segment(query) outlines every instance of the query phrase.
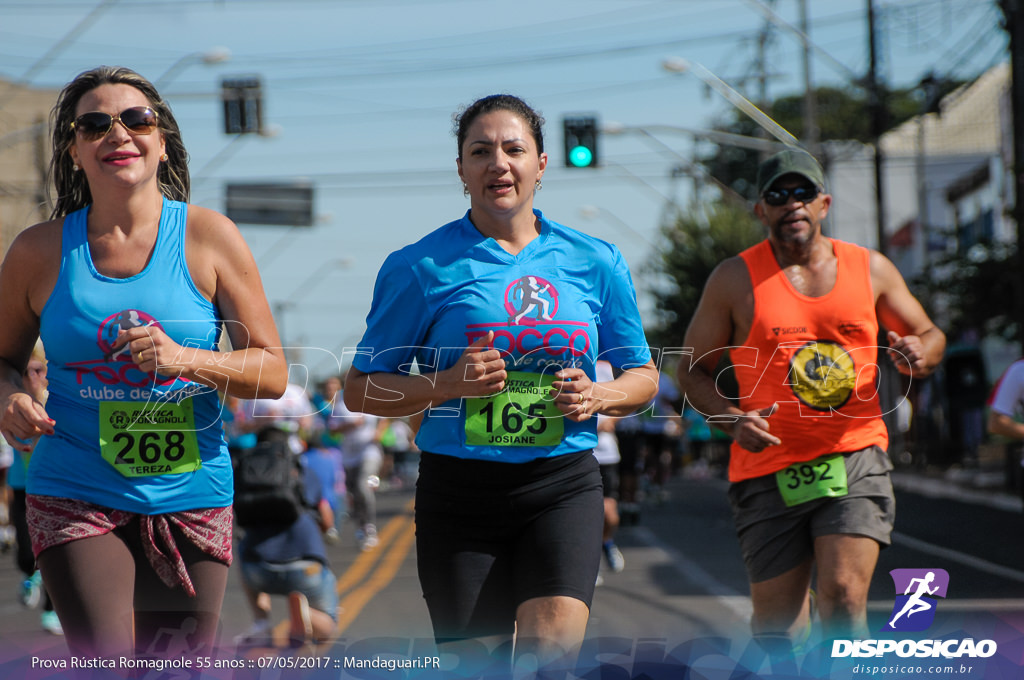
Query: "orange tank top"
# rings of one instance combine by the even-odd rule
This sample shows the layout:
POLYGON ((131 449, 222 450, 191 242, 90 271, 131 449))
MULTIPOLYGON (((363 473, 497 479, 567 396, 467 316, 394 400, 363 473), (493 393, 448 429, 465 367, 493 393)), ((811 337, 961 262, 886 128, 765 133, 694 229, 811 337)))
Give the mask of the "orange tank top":
POLYGON ((754 310, 750 333, 741 347, 729 350, 740 393, 740 406, 744 411, 765 409, 778 402, 778 410, 769 418, 771 432, 782 440, 781 444, 755 454, 732 444, 729 471, 730 482, 771 474, 797 462, 807 461, 826 454, 853 451, 876 445, 887 449, 888 437, 881 415, 877 391, 878 326, 870 275, 869 250, 829 238, 837 258, 837 279, 831 291, 820 297, 809 297, 798 292, 778 265, 768 240, 740 253, 749 271, 754 294, 754 310))

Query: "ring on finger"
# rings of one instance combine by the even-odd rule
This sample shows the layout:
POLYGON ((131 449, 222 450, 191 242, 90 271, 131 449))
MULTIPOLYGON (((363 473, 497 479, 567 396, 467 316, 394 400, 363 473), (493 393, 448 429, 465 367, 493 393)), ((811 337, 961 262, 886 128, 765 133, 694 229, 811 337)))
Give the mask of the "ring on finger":
POLYGON ((578 395, 579 399, 578 398, 578 403, 582 405, 586 402, 586 398, 582 392, 581 391, 578 395))

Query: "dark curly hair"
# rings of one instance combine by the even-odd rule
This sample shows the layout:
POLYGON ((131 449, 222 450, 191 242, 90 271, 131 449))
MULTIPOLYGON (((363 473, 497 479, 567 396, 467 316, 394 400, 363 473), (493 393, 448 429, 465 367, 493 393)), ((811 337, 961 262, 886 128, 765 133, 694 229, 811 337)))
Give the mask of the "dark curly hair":
POLYGON ((499 110, 508 111, 518 116, 528 125, 537 147, 538 153, 544 152, 542 127, 545 121, 539 112, 535 110, 518 97, 508 94, 494 94, 479 99, 453 115, 453 134, 457 137, 458 151, 458 158, 462 160, 462 149, 469 128, 474 121, 481 115, 499 110))
POLYGON ((125 84, 135 88, 145 95, 158 117, 160 131, 163 135, 168 160, 160 164, 158 179, 161 192, 167 199, 188 202, 190 193, 190 178, 188 168, 188 155, 184 147, 178 125, 169 106, 149 81, 137 73, 125 67, 101 66, 80 74, 63 88, 50 115, 52 131, 52 154, 49 167, 49 175, 56 193, 51 219, 67 215, 92 203, 92 196, 84 173, 74 171, 69 151, 75 140, 75 132, 71 126, 81 97, 99 86, 107 84, 125 84))

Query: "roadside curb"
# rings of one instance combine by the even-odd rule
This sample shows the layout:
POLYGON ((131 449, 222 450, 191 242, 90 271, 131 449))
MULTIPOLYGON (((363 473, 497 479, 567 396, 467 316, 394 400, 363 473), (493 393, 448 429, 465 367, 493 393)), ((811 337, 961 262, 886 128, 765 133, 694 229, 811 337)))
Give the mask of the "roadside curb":
POLYGON ((922 476, 918 474, 894 471, 890 474, 894 487, 899 490, 915 493, 933 498, 946 498, 972 504, 983 505, 1010 512, 1021 513, 1024 503, 1020 497, 1004 491, 973 485, 974 479, 967 479, 960 481, 922 476))

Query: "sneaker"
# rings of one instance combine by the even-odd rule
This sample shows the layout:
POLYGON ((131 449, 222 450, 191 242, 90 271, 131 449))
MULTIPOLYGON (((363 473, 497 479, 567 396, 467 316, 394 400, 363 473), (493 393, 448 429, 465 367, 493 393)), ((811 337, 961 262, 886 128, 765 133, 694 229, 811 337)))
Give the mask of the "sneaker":
POLYGON ((811 638, 814 631, 814 620, 817 614, 816 594, 814 589, 809 589, 809 616, 807 624, 804 628, 795 638, 793 642, 793 649, 795 653, 805 653, 811 646, 811 638))
POLYGON ((327 543, 334 544, 338 544, 340 541, 340 537, 339 533, 335 527, 330 527, 324 534, 324 538, 327 543))
POLYGON ((63 630, 58 617, 55 611, 51 610, 47 611, 43 611, 41 615, 41 625, 44 630, 54 635, 64 635, 63 630))
POLYGON ((367 524, 363 532, 363 537, 361 543, 361 549, 365 551, 373 549, 378 545, 379 541, 376 528, 374 524, 367 524))
POLYGON ((42 589, 41 574, 37 569, 30 578, 25 580, 21 585, 20 600, 24 606, 30 608, 36 608, 40 605, 42 597, 42 589))
POLYGON ((249 630, 235 638, 235 643, 239 645, 247 645, 270 644, 272 640, 272 628, 269 619, 257 619, 251 625, 249 630))
POLYGON ((603 585, 604 584, 604 580, 602 575, 600 571, 599 571, 597 575, 595 583, 595 587, 599 587, 603 585))
POLYGON ((5 554, 16 547, 16 534, 14 528, 8 525, 0 526, 0 550, 5 554))
POLYGON ((300 647, 313 641, 313 632, 308 601, 305 595, 296 591, 288 594, 289 606, 289 619, 290 623, 289 636, 289 642, 292 647, 300 647))
POLYGON ((609 541, 603 544, 603 549, 607 564, 614 574, 623 571, 625 564, 624 556, 618 547, 614 543, 609 541))

